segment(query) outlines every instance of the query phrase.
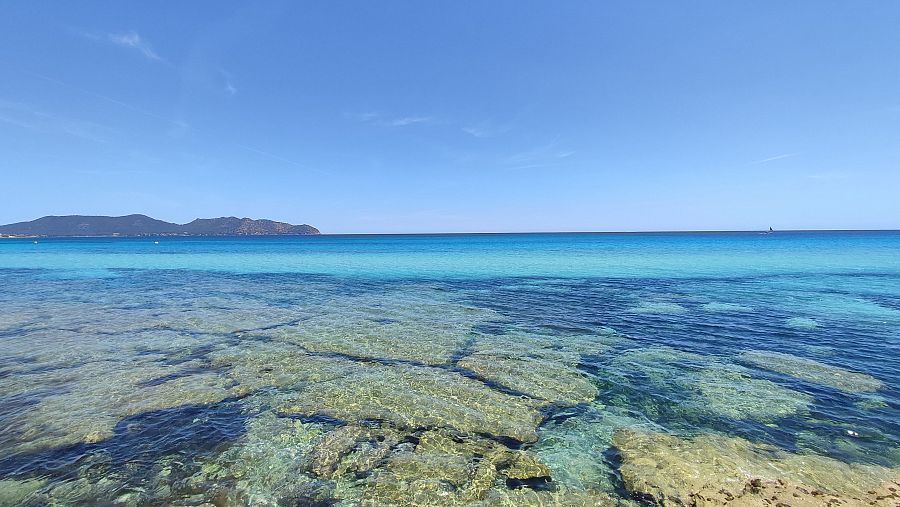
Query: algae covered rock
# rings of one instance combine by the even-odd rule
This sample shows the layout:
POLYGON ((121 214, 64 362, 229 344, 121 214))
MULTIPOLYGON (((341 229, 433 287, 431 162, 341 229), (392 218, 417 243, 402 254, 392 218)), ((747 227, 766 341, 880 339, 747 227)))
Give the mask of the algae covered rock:
POLYGON ((306 383, 322 382, 341 377, 356 366, 355 362, 340 358, 311 355, 300 348, 289 344, 249 342, 220 350, 210 355, 212 367, 225 369, 224 373, 234 384, 233 391, 237 394, 246 394, 267 387, 285 387, 300 386, 306 383))
POLYGON ((204 462, 200 470, 183 485, 178 493, 197 492, 207 501, 237 505, 280 505, 299 499, 323 498, 328 496, 328 486, 305 473, 308 456, 326 432, 324 425, 277 417, 269 412, 252 418, 247 422, 245 435, 234 445, 213 459, 204 462))
POLYGON ((513 390, 544 401, 574 404, 593 400, 597 394, 597 389, 587 376, 572 365, 547 359, 536 359, 520 356, 516 357, 506 354, 495 354, 477 353, 464 358, 458 363, 461 367, 471 370, 480 376, 513 390))
POLYGON ((855 372, 839 367, 822 363, 814 360, 778 352, 755 350, 741 353, 739 359, 756 367, 774 371, 810 382, 829 386, 847 392, 859 392, 876 391, 882 387, 882 382, 868 374, 855 372))
POLYGON ((22 505, 38 491, 44 484, 44 480, 38 479, 26 479, 22 480, 12 479, 0 479, 0 507, 17 507, 22 505))
POLYGON ((390 455, 384 466, 376 469, 366 481, 362 496, 364 505, 469 505, 507 490, 506 484, 540 481, 549 481, 549 470, 534 456, 524 451, 510 449, 503 445, 488 439, 466 435, 444 430, 430 430, 419 434, 413 448, 402 449, 390 455))
POLYGON ((371 366, 342 378, 318 384, 298 394, 295 401, 281 408, 283 412, 327 416, 353 421, 370 419, 388 421, 401 427, 446 426, 476 433, 489 433, 529 441, 534 439, 534 430, 540 418, 539 414, 521 399, 493 391, 480 383, 449 372, 413 367, 393 367, 371 366))
POLYGON ((687 439, 663 433, 624 429, 616 432, 612 441, 621 456, 620 473, 625 486, 629 491, 658 505, 744 505, 753 506, 774 505, 773 499, 788 499, 786 505, 828 505, 829 501, 842 505, 860 505, 895 506, 900 499, 899 491, 900 471, 875 465, 850 464, 822 456, 794 454, 772 447, 753 443, 743 439, 714 434, 703 434, 687 439))
POLYGON ((731 366, 709 367, 699 373, 694 380, 684 383, 688 386, 693 387, 703 400, 701 408, 722 416, 738 419, 750 419, 767 421, 805 411, 814 400, 811 396, 783 387, 768 380, 753 378, 742 368, 731 366))
POLYGON ((590 491, 541 491, 524 488, 510 490, 492 490, 487 493, 484 500, 470 504, 482 507, 492 506, 511 507, 637 507, 638 503, 625 500, 620 500, 606 493, 590 491))
POLYGON ((292 325, 279 327, 269 332, 278 339, 300 345, 309 351, 335 353, 361 358, 386 359, 397 359, 427 364, 444 364, 450 362, 453 355, 467 343, 474 328, 481 323, 501 318, 498 314, 490 310, 463 305, 448 299, 446 293, 423 291, 414 293, 400 290, 376 296, 357 296, 341 298, 321 309, 319 314, 292 325))
POLYGON ((666 393, 665 399, 675 402, 671 408, 694 416, 711 415, 736 419, 751 419, 764 422, 806 411, 814 399, 807 394, 784 387, 768 380, 753 378, 751 370, 740 366, 726 363, 717 357, 687 352, 664 346, 656 346, 626 351, 615 358, 605 372, 607 377, 618 385, 631 388, 630 399, 640 399, 646 390, 647 385, 666 393))
POLYGON ((747 312, 752 311, 752 308, 744 305, 734 303, 714 302, 703 304, 701 308, 706 311, 715 312, 747 312))
POLYGON ((401 428, 448 427, 474 434, 488 434, 512 438, 524 442, 533 442, 536 438, 535 430, 542 417, 528 401, 496 391, 479 382, 453 372, 432 368, 409 366, 366 365, 358 367, 344 376, 317 383, 300 391, 292 402, 285 403, 280 409, 283 414, 322 415, 352 422, 368 420, 384 421, 401 428))
POLYGON ((819 327, 818 323, 813 319, 805 317, 793 317, 795 318, 790 318, 785 321, 785 325, 793 328, 807 330, 811 330, 815 329, 819 327))
POLYGON ((631 313, 646 314, 678 315, 686 313, 688 310, 683 306, 677 303, 671 302, 658 302, 644 301, 629 310, 631 313))
POLYGON ((393 447, 399 443, 404 436, 393 428, 364 426, 350 424, 339 427, 328 433, 315 444, 307 459, 307 467, 314 475, 324 478, 331 478, 348 473, 365 473, 370 471, 391 453, 393 447))
POLYGON ((172 366, 155 363, 132 364, 125 366, 103 362, 87 364, 67 373, 66 390, 42 397, 38 403, 24 410, 16 416, 22 428, 17 435, 16 450, 27 451, 81 443, 95 443, 111 437, 115 426, 125 417, 148 412, 188 405, 215 404, 231 395, 226 379, 214 373, 202 371, 196 372, 190 369, 190 364, 172 366))
POLYGON ((583 413, 557 421, 551 421, 542 425, 539 431, 539 440, 529 450, 550 468, 552 478, 558 490, 596 492, 611 494, 616 490, 614 469, 607 456, 612 444, 612 438, 615 431, 622 428, 636 428, 659 429, 659 426, 653 425, 632 412, 609 406, 598 406, 594 403, 583 413))

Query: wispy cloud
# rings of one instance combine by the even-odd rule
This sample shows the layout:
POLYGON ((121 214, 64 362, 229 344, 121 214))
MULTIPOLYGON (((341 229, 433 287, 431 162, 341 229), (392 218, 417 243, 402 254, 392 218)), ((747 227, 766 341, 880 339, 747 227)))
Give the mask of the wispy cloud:
POLYGON ((844 179, 850 176, 848 173, 836 171, 828 171, 822 172, 809 174, 806 176, 810 179, 817 180, 835 180, 844 179))
POLYGON ((310 170, 322 174, 328 174, 327 172, 320 169, 306 166, 300 163, 282 156, 278 155, 246 145, 238 144, 237 146, 243 149, 264 157, 284 163, 295 166, 304 170, 310 170))
POLYGON ((799 153, 785 153, 787 154, 782 154, 750 162, 749 165, 756 165, 763 164, 783 159, 795 157, 799 155, 799 153))
POLYGON ((179 138, 183 137, 189 133, 191 129, 190 125, 187 122, 179 120, 174 120, 167 132, 170 137, 179 138))
POLYGON ((72 29, 73 32, 85 38, 95 41, 110 43, 125 48, 137 51, 146 58, 154 61, 165 62, 165 60, 156 52, 148 41, 135 31, 107 33, 102 33, 76 30, 72 29))
POLYGON ((65 117, 38 109, 24 103, 0 100, 0 122, 36 132, 48 134, 65 134, 81 139, 106 144, 108 135, 113 132, 110 128, 92 122, 65 117))
POLYGON ((482 122, 474 125, 464 126, 460 129, 465 133, 477 138, 490 138, 499 136, 507 132, 512 129, 512 125, 508 124, 502 125, 496 125, 490 122, 482 122))
POLYGON ((147 58, 153 60, 162 61, 162 59, 153 49, 150 44, 135 31, 120 33, 113 33, 107 34, 107 39, 114 44, 127 48, 131 48, 137 50, 147 58))
POLYGON ((232 96, 236 95, 238 91, 237 87, 233 83, 232 75, 228 72, 223 69, 220 69, 219 72, 222 78, 223 84, 223 90, 227 95, 232 96))
POLYGON ((501 164, 506 169, 516 170, 523 169, 530 169, 546 167, 556 167, 577 153, 573 150, 561 148, 559 136, 548 143, 515 153, 505 157, 501 160, 501 164))
POLYGON ((29 71, 23 71, 27 74, 32 76, 58 85, 92 97, 98 98, 121 107, 146 116, 170 123, 172 126, 177 127, 182 123, 180 120, 173 120, 152 112, 132 105, 114 98, 72 85, 66 82, 41 74, 29 71))
POLYGON ((385 127, 404 127, 419 124, 435 123, 435 119, 430 116, 402 116, 396 117, 384 115, 374 112, 364 112, 362 113, 346 113, 345 116, 360 122, 385 127))
POLYGON ((401 127, 415 124, 426 123, 432 121, 432 117, 418 116, 407 116, 388 120, 382 124, 390 126, 397 127, 401 127))

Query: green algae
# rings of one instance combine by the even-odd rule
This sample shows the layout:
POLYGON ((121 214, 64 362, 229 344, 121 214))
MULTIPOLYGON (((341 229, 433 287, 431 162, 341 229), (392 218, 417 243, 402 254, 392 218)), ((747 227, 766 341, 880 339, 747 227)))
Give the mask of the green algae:
POLYGON ((378 420, 389 422, 400 428, 439 427, 455 428, 468 433, 503 436, 526 442, 533 442, 536 438, 535 429, 542 417, 527 400, 498 392, 477 381, 452 372, 431 368, 408 366, 361 365, 343 376, 318 383, 299 391, 293 401, 285 404, 280 409, 282 413, 326 416, 348 421, 378 420))
POLYGON ((806 381, 829 386, 842 391, 854 393, 861 392, 876 391, 882 387, 882 382, 868 374, 855 372, 839 367, 800 357, 778 352, 755 350, 743 351, 738 357, 741 361, 757 367, 777 372, 806 381))
POLYGON ((631 313, 646 314, 669 314, 673 315, 684 314, 689 310, 680 304, 669 302, 650 302, 644 301, 629 310, 631 313))
POLYGON ((557 336, 516 331, 500 335, 479 335, 468 350, 469 354, 458 361, 460 367, 473 371, 481 377, 509 389, 542 401, 564 405, 577 404, 593 400, 597 394, 597 388, 587 375, 578 368, 584 357, 606 354, 614 345, 624 344, 628 340, 609 328, 599 328, 595 334, 586 334, 557 336))
POLYGON ((246 433, 240 441, 217 457, 203 464, 200 471, 190 477, 184 490, 203 492, 207 501, 225 502, 230 505, 282 505, 294 499, 323 498, 328 497, 329 489, 314 477, 306 473, 309 455, 326 433, 324 425, 277 417, 271 413, 265 413, 248 420, 246 433))
POLYGON ((518 329, 512 329, 503 334, 478 334, 466 351, 470 354, 505 354, 559 362, 575 367, 584 356, 595 356, 607 353, 612 347, 626 345, 631 341, 610 328, 597 328, 595 332, 572 335, 554 335, 518 329))
POLYGON ((819 325, 816 321, 810 318, 800 317, 796 317, 794 318, 790 318, 785 321, 785 325, 792 328, 809 330, 816 329, 819 325))
POLYGON ((637 507, 638 503, 619 499, 607 494, 588 491, 539 491, 523 488, 512 490, 490 490, 485 496, 484 500, 471 504, 478 506, 524 507, 612 507, 616 506, 629 507, 637 507))
POLYGON ((637 417, 633 413, 614 407, 598 405, 594 403, 584 412, 557 422, 553 421, 542 426, 539 431, 539 440, 530 450, 550 468, 554 483, 559 491, 613 494, 616 488, 614 477, 615 472, 607 457, 615 430, 623 428, 637 428, 658 429, 659 427, 637 417))
MULTIPOLYGON (((717 357, 666 349, 618 351, 636 344, 606 328, 578 335, 550 334, 540 328, 502 326, 509 334, 493 335, 476 326, 504 320, 492 311, 472 308, 430 290, 419 298, 404 295, 400 305, 380 301, 380 297, 337 297, 320 306, 293 306, 267 310, 261 305, 219 319, 236 308, 229 297, 202 302, 209 306, 180 319, 157 309, 137 314, 159 328, 148 329, 138 319, 115 326, 114 335, 101 335, 102 321, 82 318, 47 320, 53 326, 72 326, 63 330, 31 327, 24 336, 36 343, 3 350, 15 375, 0 379, 0 394, 14 395, 49 388, 21 417, 12 418, 17 429, 37 423, 44 436, 22 432, 37 445, 12 452, 106 439, 123 417, 188 404, 214 403, 222 396, 243 396, 241 407, 275 406, 285 415, 328 416, 346 420, 317 423, 266 413, 249 417, 246 435, 185 467, 194 476, 182 481, 175 466, 159 465, 157 481, 139 482, 134 474, 110 472, 51 482, 32 496, 35 505, 107 504, 122 505, 295 505, 335 502, 348 505, 627 505, 628 500, 614 499, 617 477, 610 451, 614 432, 623 428, 656 428, 637 414, 591 402, 598 392, 593 383, 607 378, 641 389, 660 387, 669 402, 701 419, 716 416, 767 422, 804 411, 812 398, 752 375, 754 370, 729 366, 717 357), (458 323, 445 327, 433 326, 444 309, 458 323), (502 443, 510 438, 527 444, 513 450, 502 443), (97 407, 98 414, 84 414, 81 404, 97 407), (596 377, 583 373, 596 365, 602 370, 596 377), (326 314, 337 322, 346 314, 352 323, 329 323, 326 314), (105 397, 124 403, 121 408, 99 400, 105 397), (626 364, 631 368, 617 376, 612 370, 626 364), (538 490, 518 484, 537 480, 538 490), (550 418, 534 432, 542 414, 550 418), (91 379, 102 386, 85 386, 91 379), (88 393, 83 401, 74 392, 88 393)), ((765 481, 746 487, 788 499, 808 483, 765 481)), ((857 438, 833 438, 833 446, 854 457, 873 452, 857 438)), ((735 500, 751 501, 759 495, 734 490, 735 500)), ((105 305, 83 304, 84 312, 103 312, 105 305)), ((19 316, 14 322, 33 321, 19 316)))
POLYGON ((708 411, 718 415, 735 419, 750 419, 762 421, 768 421, 806 411, 813 400, 811 396, 786 388, 767 380, 749 377, 746 370, 729 365, 704 369, 691 381, 685 382, 685 386, 694 387, 700 396, 698 409, 708 411))
POLYGON ((459 366, 473 371, 482 377, 514 390, 543 401, 575 404, 593 400, 597 394, 597 389, 586 375, 570 364, 545 359, 541 360, 521 356, 515 357, 508 354, 491 354, 477 353, 459 360, 459 366))
POLYGON ((378 469, 365 481, 361 495, 363 504, 380 505, 469 505, 506 491, 504 480, 548 479, 549 469, 534 456, 524 451, 510 449, 496 442, 487 439, 459 434, 444 430, 429 430, 418 435, 418 443, 399 449, 388 458, 383 467, 378 469))
POLYGON ((48 373, 57 382, 65 382, 67 390, 43 397, 37 404, 27 408, 15 417, 21 427, 14 450, 23 451, 62 446, 83 442, 90 443, 102 441, 112 436, 114 427, 125 417, 147 412, 186 405, 215 403, 224 399, 232 394, 226 384, 226 379, 214 373, 199 373, 179 376, 156 383, 150 382, 184 370, 188 365, 168 366, 155 363, 134 364, 127 368, 119 364, 89 363, 72 371, 56 371, 48 373))
MULTIPOLYGON (((608 377, 619 384, 642 390, 642 383, 649 383, 662 390, 674 393, 677 410, 695 417, 705 414, 736 419, 749 419, 764 422, 806 411, 813 400, 811 396, 779 385, 771 381, 752 377, 750 370, 739 366, 728 364, 716 357, 682 351, 668 347, 660 346, 626 351, 615 358, 607 371, 608 377)), ((647 415, 653 418, 658 416, 652 405, 642 407, 647 415)))
POLYGON ((889 406, 883 399, 877 398, 864 398, 854 403, 854 406, 862 410, 876 410, 886 408, 889 406))
POLYGON ((753 308, 744 305, 733 303, 711 302, 701 306, 702 310, 713 312, 749 312, 753 310, 753 308))
POLYGON ((14 479, 0 479, 0 507, 18 507, 24 504, 40 490, 44 485, 46 481, 39 479, 26 479, 22 480, 14 479))
POLYGON ((440 294, 414 295, 399 291, 376 298, 366 297, 346 297, 333 302, 334 307, 321 308, 320 313, 294 325, 282 326, 272 330, 271 334, 278 339, 297 344, 312 352, 328 352, 363 358, 396 359, 436 365, 450 362, 455 353, 468 342, 475 327, 481 323, 501 318, 496 312, 452 302, 440 294))
POLYGON ((219 350, 209 354, 212 368, 224 369, 223 374, 232 382, 234 394, 243 395, 268 387, 301 387, 305 384, 329 381, 341 377, 358 366, 356 362, 338 357, 329 357, 313 355, 294 345, 282 343, 263 343, 248 341, 237 345, 219 350))
POLYGON ((706 433, 687 439, 663 433, 624 429, 616 432, 612 441, 622 459, 619 471, 626 489, 658 505, 769 505, 781 502, 787 505, 822 505, 836 503, 843 505, 894 505, 899 501, 900 471, 882 466, 846 463, 823 456, 790 453, 767 445, 756 444, 740 438, 706 433))
POLYGON ((308 455, 307 468, 316 476, 329 479, 348 474, 362 474, 370 471, 392 452, 392 448, 401 442, 406 435, 399 431, 388 426, 377 427, 348 424, 335 429, 320 439, 308 455))

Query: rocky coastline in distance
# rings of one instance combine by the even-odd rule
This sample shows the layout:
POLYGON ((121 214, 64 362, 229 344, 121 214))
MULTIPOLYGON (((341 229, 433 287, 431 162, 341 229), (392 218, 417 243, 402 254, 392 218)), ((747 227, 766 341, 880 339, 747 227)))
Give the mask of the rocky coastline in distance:
POLYGON ((185 224, 177 224, 155 219, 141 214, 133 214, 119 217, 74 215, 62 216, 46 216, 35 220, 4 225, 0 225, 0 237, 77 237, 105 236, 122 237, 147 236, 281 236, 318 235, 321 231, 308 224, 297 225, 265 219, 257 219, 230 217, 203 219, 199 218, 185 224))

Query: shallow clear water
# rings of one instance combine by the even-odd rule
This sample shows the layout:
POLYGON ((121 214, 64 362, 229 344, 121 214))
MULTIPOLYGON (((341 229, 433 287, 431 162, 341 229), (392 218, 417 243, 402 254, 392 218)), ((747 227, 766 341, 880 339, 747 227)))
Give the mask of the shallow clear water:
POLYGON ((689 452, 700 452, 709 433, 737 446, 756 445, 791 480, 843 493, 850 481, 897 476, 900 460, 900 232, 859 233, 589 234, 362 236, 259 238, 2 239, 0 248, 0 505, 115 505, 496 504, 581 504, 652 503, 666 477, 644 476, 626 429, 643 431, 638 455, 687 461, 664 439, 674 435, 689 452), (815 461, 818 475, 789 469, 796 456, 815 461))

